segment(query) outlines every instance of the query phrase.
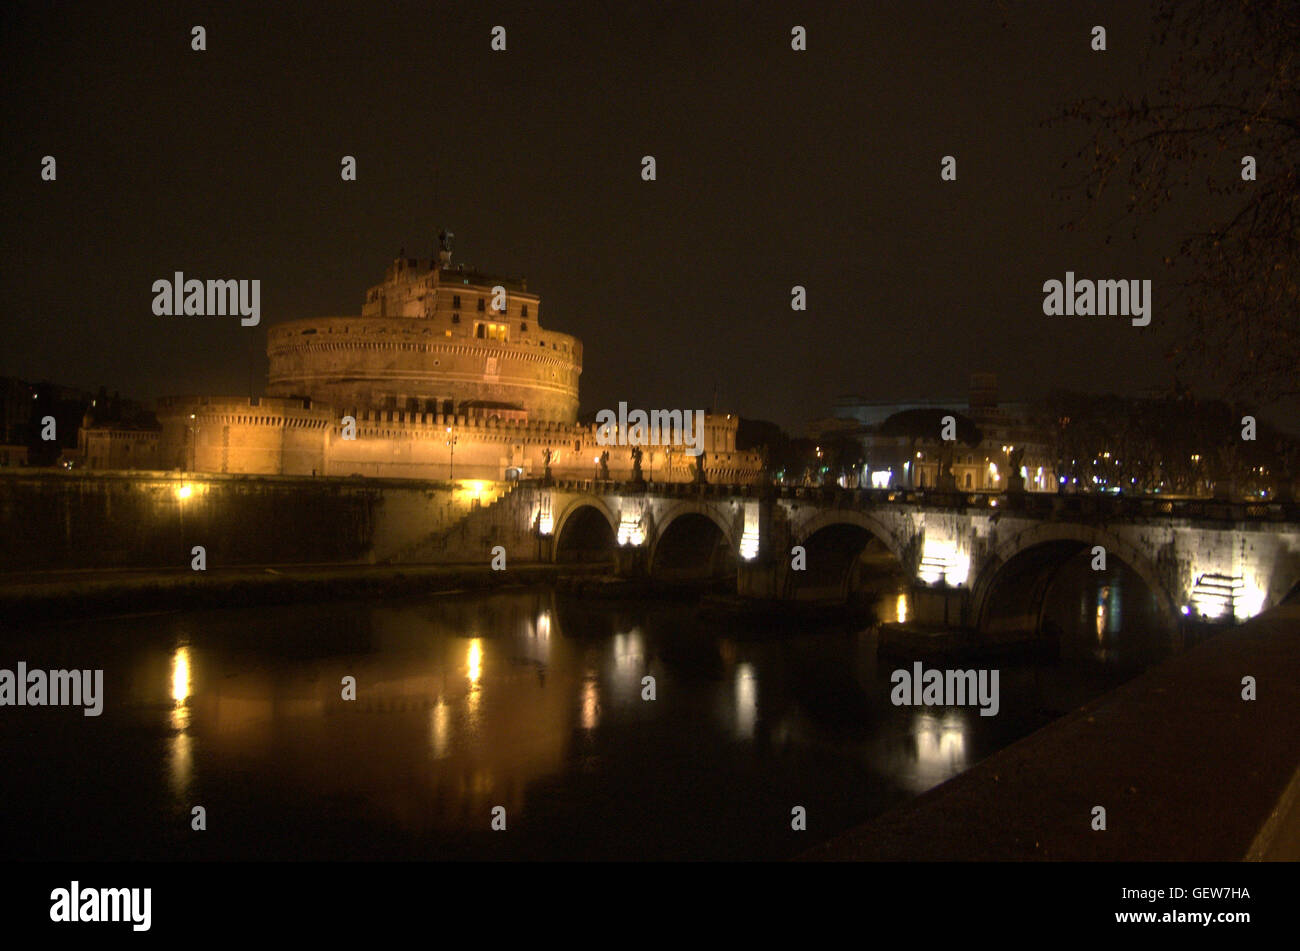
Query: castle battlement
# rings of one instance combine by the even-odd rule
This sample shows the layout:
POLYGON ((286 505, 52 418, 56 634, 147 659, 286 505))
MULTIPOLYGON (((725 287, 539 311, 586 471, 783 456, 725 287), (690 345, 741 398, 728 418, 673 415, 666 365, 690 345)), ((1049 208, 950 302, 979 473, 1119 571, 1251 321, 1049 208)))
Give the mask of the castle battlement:
POLYGON ((513 407, 531 419, 572 422, 576 419, 583 354, 580 341, 569 335, 541 328, 541 297, 527 291, 523 281, 498 278, 472 270, 442 266, 428 259, 398 258, 388 269, 384 282, 369 289, 359 315, 300 319, 268 327, 269 395, 280 397, 300 397, 333 404, 428 413, 459 414, 467 404, 486 401, 513 407))
MULTIPOLYGON (((555 478, 591 479, 605 465, 614 479, 632 474, 631 447, 602 445, 597 426, 577 423, 578 391, 584 351, 578 338, 541 327, 541 298, 525 282, 452 265, 445 235, 441 252, 427 260, 400 255, 387 268, 383 282, 368 289, 359 314, 298 319, 267 327, 268 387, 264 397, 176 396, 157 401, 161 428, 153 467, 217 473, 353 476, 426 479, 491 479, 541 477, 549 467, 555 478)), ((706 472, 738 482, 756 479, 761 465, 756 455, 734 452, 736 421, 713 416, 703 431, 706 472)), ((694 459, 677 446, 649 447, 642 454, 646 476, 672 482, 692 479, 694 459)))

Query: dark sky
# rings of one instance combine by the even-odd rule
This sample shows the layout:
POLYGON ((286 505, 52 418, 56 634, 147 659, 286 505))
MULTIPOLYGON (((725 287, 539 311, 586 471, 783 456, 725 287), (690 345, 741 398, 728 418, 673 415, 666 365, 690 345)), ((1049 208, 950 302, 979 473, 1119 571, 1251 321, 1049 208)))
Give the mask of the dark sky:
POLYGON ((250 344, 260 393, 266 324, 300 317, 354 313, 397 249, 428 256, 442 225, 456 233, 456 260, 527 278, 543 299, 544 325, 583 339, 582 410, 628 403, 646 408, 707 406, 717 385, 722 407, 801 430, 842 392, 884 399, 965 393, 970 371, 998 372, 1004 397, 1038 397, 1055 385, 1132 394, 1171 381, 1164 355, 1174 316, 1161 257, 1175 247, 1175 223, 1153 223, 1135 244, 1122 227, 1108 248, 1102 231, 1062 232, 1072 207, 1056 196, 1083 130, 1039 125, 1071 98, 1137 89, 1151 22, 1144 3, 626 3, 315 4, 297 13, 275 4, 9 5, 5 8, 3 374, 114 389, 133 395, 248 392, 250 344), (1124 319, 1044 317, 1041 284, 1069 271, 1097 278, 1151 278, 1155 283, 1153 325, 1139 330, 1124 319), (237 319, 154 317, 151 283, 178 270, 195 277, 261 279, 263 326, 243 329, 237 319), (958 182, 940 181, 940 156, 957 156, 958 182), (791 285, 808 287, 809 310, 790 311, 791 285), (1108 52, 1090 51, 1092 25, 1108 27, 1108 52), (340 181, 342 155, 358 157, 358 182, 340 181), (40 158, 57 157, 58 182, 39 181, 40 158), (790 27, 807 26, 808 52, 790 50, 790 27), (640 157, 657 157, 658 181, 640 181, 640 157), (507 27, 508 51, 490 51, 490 28, 507 27), (206 27, 208 51, 190 51, 190 28, 206 27))

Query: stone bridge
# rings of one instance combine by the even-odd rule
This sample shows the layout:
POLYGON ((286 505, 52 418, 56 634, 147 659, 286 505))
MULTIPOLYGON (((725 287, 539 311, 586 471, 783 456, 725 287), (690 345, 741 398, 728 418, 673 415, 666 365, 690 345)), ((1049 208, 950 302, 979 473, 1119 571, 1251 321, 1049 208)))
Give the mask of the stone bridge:
POLYGON ((1048 587, 1067 563, 1087 558, 1089 566, 1103 550, 1108 568, 1117 564, 1139 578, 1163 613, 1230 620, 1247 618, 1280 601, 1300 583, 1300 507, 1287 503, 1230 503, 1203 499, 918 491, 674 484, 640 485, 589 481, 521 484, 481 515, 492 524, 482 539, 496 538, 517 557, 547 561, 613 560, 621 574, 669 579, 735 577, 740 595, 754 598, 841 601, 884 578, 913 594, 916 618, 989 629, 1037 627, 1048 587))

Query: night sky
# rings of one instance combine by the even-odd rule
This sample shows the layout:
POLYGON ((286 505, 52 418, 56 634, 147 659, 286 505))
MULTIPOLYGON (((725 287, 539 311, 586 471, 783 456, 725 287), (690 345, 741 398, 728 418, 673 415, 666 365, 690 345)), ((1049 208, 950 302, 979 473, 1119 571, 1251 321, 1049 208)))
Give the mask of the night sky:
POLYGON ((1073 98, 1138 89, 1152 22, 1143 3, 617 3, 315 4, 300 14, 263 4, 92 5, 10 4, 5 7, 3 373, 151 397, 171 393, 247 394, 252 350, 256 393, 264 386, 266 325, 303 317, 354 313, 398 249, 428 257, 442 226, 455 232, 455 261, 525 278, 542 297, 543 325, 583 340, 582 407, 708 407, 716 384, 722 409, 774 420, 799 432, 844 392, 882 399, 965 394, 970 371, 998 372, 1003 398, 1039 397, 1055 386, 1134 394, 1172 382, 1163 354, 1177 327, 1164 256, 1205 205, 1195 193, 1133 241, 1126 227, 1061 230, 1075 209, 1057 190, 1084 170, 1060 168, 1084 140, 1084 128, 1041 125, 1073 98), (1154 321, 1142 330, 1122 318, 1046 318, 1041 284, 1070 270, 1082 277, 1154 280, 1154 321), (262 326, 243 329, 236 318, 154 317, 151 284, 179 269, 189 277, 262 280, 262 326), (808 287, 808 311, 790 311, 791 285, 808 287), (340 181, 340 158, 357 156, 358 181, 340 181), (1108 51, 1088 47, 1094 23, 1108 27, 1108 51), (958 181, 940 181, 940 157, 957 157, 958 181), (793 25, 808 28, 808 52, 790 50, 793 25), (57 158, 57 182, 40 181, 41 156, 57 158), (490 51, 490 29, 506 26, 508 51, 490 51), (658 181, 641 181, 641 156, 656 156, 658 181), (207 52, 190 50, 191 26, 207 28, 207 52))

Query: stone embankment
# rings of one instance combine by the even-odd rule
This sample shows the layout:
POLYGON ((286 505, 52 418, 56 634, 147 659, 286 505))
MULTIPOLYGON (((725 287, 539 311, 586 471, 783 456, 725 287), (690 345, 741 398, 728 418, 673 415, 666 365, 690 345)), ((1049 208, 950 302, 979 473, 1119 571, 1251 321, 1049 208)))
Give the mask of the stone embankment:
POLYGON ((1249 622, 1228 629, 1006 748, 918 798, 803 855, 806 860, 963 861, 1047 860, 1176 861, 1300 860, 1300 599, 1293 599, 1249 622), (1255 678, 1256 700, 1243 699, 1243 678, 1255 678), (1093 809, 1104 806, 1106 830, 1094 830, 1093 809))

